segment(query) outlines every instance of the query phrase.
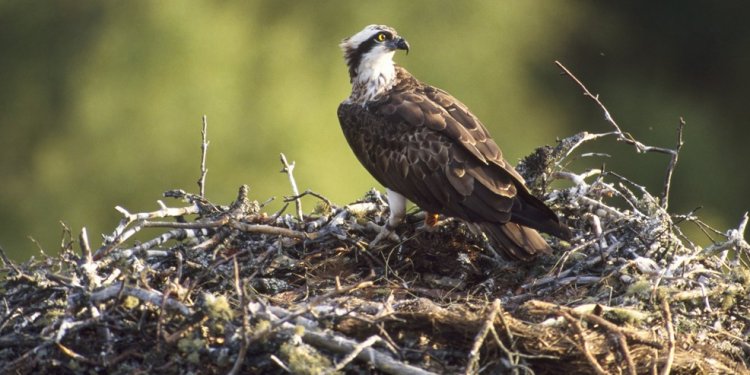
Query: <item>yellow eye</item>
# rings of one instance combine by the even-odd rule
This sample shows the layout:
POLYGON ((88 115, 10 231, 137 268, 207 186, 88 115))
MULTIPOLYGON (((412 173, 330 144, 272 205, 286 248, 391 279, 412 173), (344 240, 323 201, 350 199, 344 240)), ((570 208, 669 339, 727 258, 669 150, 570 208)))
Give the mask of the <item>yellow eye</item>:
POLYGON ((385 33, 379 33, 378 35, 377 33, 376 39, 377 41, 382 42, 386 40, 386 38, 387 38, 385 33))

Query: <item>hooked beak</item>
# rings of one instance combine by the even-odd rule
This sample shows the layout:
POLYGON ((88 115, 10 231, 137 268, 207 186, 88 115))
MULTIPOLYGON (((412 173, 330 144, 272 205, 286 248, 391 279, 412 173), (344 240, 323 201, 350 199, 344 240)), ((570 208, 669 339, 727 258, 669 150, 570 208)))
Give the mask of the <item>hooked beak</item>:
POLYGON ((397 37, 397 38, 390 41, 389 46, 391 48, 395 50, 405 50, 408 55, 408 53, 410 49, 410 47, 407 41, 401 37, 397 37))

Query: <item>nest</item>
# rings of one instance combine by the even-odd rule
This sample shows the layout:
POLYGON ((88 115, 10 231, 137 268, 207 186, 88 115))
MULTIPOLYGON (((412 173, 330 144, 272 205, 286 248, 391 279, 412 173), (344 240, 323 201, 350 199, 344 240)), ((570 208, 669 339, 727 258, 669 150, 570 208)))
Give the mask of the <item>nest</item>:
MULTIPOLYGON (((164 194, 185 203, 170 207, 160 201, 156 211, 135 214, 118 207, 124 218, 98 249, 92 249, 85 230, 75 240, 67 230, 59 254, 16 264, 3 255, 3 307, 0 319, 0 373, 50 373, 352 373, 370 374, 489 373, 542 374, 574 373, 747 374, 750 361, 750 319, 748 245, 744 238, 747 214, 736 229, 717 234, 724 237, 706 248, 694 244, 683 235, 676 223, 689 221, 708 229, 695 215, 672 215, 667 212, 668 182, 659 198, 618 174, 594 169, 579 174, 561 170, 560 163, 581 143, 610 134, 647 152, 649 148, 618 131, 605 134, 582 133, 562 140, 556 147, 541 148, 519 166, 533 190, 566 219, 576 237, 569 243, 549 239, 556 251, 531 263, 507 262, 461 222, 444 219, 435 231, 421 229, 422 212, 412 212, 398 229, 399 241, 372 248, 368 245, 387 218, 387 205, 375 189, 359 201, 340 206, 310 191, 287 198, 298 207, 295 215, 283 210, 270 214, 241 187, 237 199, 226 207, 180 190, 164 194), (303 215, 299 198, 311 194, 319 203, 313 214, 303 215), (569 186, 546 193, 550 181, 560 179, 572 181, 569 186)), ((283 159, 284 165, 296 192, 291 166, 283 159)), ((678 153, 673 154, 669 177, 678 153)))

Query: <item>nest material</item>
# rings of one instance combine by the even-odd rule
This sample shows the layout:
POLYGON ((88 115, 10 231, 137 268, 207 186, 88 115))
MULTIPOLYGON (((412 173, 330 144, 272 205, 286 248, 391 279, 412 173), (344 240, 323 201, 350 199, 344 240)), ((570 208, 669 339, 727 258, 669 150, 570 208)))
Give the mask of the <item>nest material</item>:
MULTIPOLYGON (((536 153, 521 167, 535 188, 555 177, 573 180, 573 186, 548 193, 547 202, 564 215, 576 235, 573 243, 552 242, 557 251, 532 263, 506 262, 460 222, 447 220, 435 231, 419 229, 422 213, 411 213, 399 230, 400 241, 370 250, 367 245, 387 218, 387 207, 378 193, 372 190, 362 201, 339 207, 322 197, 315 213, 300 218, 281 213, 267 215, 258 203, 249 200, 246 186, 229 208, 215 205, 198 196, 175 190, 165 194, 190 203, 181 209, 162 205, 158 211, 132 214, 119 207, 125 218, 97 251, 91 251, 85 230, 77 242, 67 236, 59 255, 16 264, 4 257, 3 308, 0 323, 0 370, 4 373, 158 372, 163 373, 382 373, 405 374, 450 373, 713 373, 746 374, 750 361, 747 244, 742 236, 748 217, 722 241, 702 249, 683 237, 673 217, 644 189, 617 175, 592 171, 579 175, 551 172, 549 167, 587 134, 581 134, 536 153), (147 242, 134 240, 147 231, 147 242)), ((679 218, 700 223, 696 217, 679 218)))

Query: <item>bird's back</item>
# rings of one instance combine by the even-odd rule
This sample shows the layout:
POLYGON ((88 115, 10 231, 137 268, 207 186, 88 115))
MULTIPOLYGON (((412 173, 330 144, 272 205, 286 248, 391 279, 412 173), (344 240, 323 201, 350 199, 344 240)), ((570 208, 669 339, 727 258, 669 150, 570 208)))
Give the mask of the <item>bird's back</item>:
POLYGON ((500 246, 515 246, 508 254, 516 258, 526 258, 536 253, 550 251, 549 247, 535 229, 566 239, 570 238, 570 232, 547 206, 528 192, 523 179, 503 157, 500 149, 481 122, 465 105, 445 91, 422 83, 403 68, 392 63, 393 48, 409 47, 391 28, 372 25, 342 43, 352 82, 352 95, 338 107, 338 115, 344 135, 359 161, 384 186, 410 200, 426 211, 459 218, 479 226, 500 246), (366 58, 369 64, 378 64, 376 69, 360 61, 358 57, 366 58), (376 71, 383 72, 383 76, 372 73, 376 71))

